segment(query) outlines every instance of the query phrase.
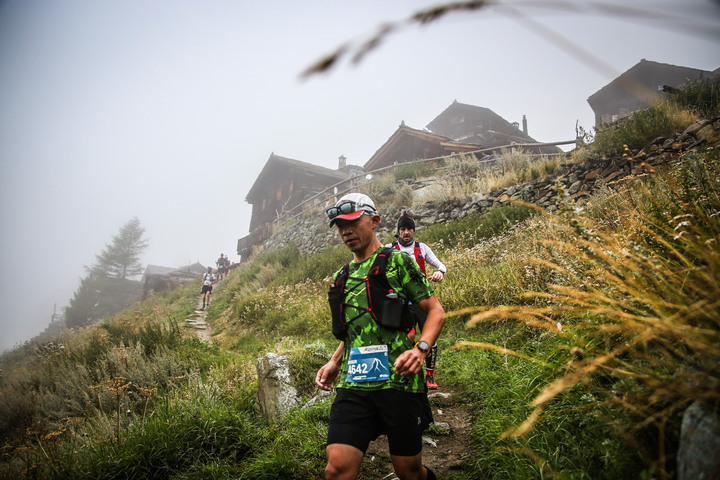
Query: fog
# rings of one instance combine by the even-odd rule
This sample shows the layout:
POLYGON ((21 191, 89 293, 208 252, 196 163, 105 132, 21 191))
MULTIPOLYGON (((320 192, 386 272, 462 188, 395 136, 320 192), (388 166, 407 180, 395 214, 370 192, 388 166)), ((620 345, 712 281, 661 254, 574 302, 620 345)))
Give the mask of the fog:
POLYGON ((402 22, 416 11, 439 2, 412 0, 346 2, 236 1, 42 1, 8 0, 0 3, 0 174, 3 278, 0 317, 0 348, 5 349, 29 339, 47 327, 55 304, 63 309, 96 256, 127 221, 137 215, 150 241, 142 263, 174 267, 196 262, 211 266, 222 252, 236 262, 236 240, 248 233, 251 207, 243 200, 271 153, 335 169, 340 154, 351 164, 363 165, 402 123, 420 130, 454 101, 490 108, 511 123, 527 117, 529 134, 540 142, 573 140, 576 123, 590 131, 595 120, 586 98, 642 59, 708 70, 720 68, 720 7, 710 0, 593 2, 503 1, 499 6, 449 16, 425 26, 409 25, 391 35, 357 65, 345 60, 328 72, 301 80, 300 73, 345 42, 354 47, 371 36, 383 22, 402 22), (623 9, 597 8, 623 4, 623 9))

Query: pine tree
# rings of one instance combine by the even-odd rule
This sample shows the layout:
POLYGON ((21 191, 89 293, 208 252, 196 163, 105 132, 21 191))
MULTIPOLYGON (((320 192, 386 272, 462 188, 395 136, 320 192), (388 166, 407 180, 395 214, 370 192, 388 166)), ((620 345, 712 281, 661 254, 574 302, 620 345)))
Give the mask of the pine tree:
POLYGON ((137 217, 134 217, 122 227, 117 235, 113 236, 112 240, 100 254, 96 256, 97 264, 91 269, 94 273, 108 277, 121 279, 132 278, 141 274, 143 270, 140 260, 140 256, 149 243, 143 238, 144 230, 137 217))
POLYGON ((80 280, 80 284, 74 294, 65 310, 65 322, 67 327, 74 327, 87 325, 95 319, 96 315, 95 310, 98 300, 98 292, 96 287, 97 277, 92 274, 90 274, 80 280))
POLYGON ((141 282, 130 279, 142 273, 141 255, 148 243, 143 237, 144 230, 136 216, 121 228, 119 232, 96 258, 97 264, 86 268, 87 276, 81 279, 79 286, 65 311, 66 325, 72 327, 87 325, 120 311, 141 298, 142 289, 141 282))

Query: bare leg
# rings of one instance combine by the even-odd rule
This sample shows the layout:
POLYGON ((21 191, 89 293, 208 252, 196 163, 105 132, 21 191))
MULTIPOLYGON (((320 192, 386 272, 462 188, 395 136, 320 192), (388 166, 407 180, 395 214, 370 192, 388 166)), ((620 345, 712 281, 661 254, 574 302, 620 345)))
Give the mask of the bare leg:
POLYGON ((395 472, 400 480, 426 480, 428 477, 428 472, 422 464, 422 454, 409 457, 407 456, 399 456, 391 455, 391 458, 395 472))
POLYGON ((326 449, 328 461, 325 471, 326 480, 353 480, 357 478, 359 471, 361 462, 364 455, 362 451, 350 445, 336 443, 328 445, 326 449))

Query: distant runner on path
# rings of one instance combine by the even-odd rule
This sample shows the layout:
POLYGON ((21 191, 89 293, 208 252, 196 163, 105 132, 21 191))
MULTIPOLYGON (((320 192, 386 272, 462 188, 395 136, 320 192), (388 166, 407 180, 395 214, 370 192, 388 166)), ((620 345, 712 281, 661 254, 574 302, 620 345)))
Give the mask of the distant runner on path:
POLYGON ((209 310, 210 306, 210 297, 212 290, 214 284, 218 281, 216 277, 212 272, 212 266, 207 266, 207 272, 203 275, 203 279, 201 292, 202 300, 202 309, 205 310, 205 309, 209 310))
POLYGON ((216 262, 218 274, 218 280, 222 280, 225 275, 226 278, 228 271, 230 264, 229 258, 225 257, 223 253, 221 253, 219 258, 216 262))

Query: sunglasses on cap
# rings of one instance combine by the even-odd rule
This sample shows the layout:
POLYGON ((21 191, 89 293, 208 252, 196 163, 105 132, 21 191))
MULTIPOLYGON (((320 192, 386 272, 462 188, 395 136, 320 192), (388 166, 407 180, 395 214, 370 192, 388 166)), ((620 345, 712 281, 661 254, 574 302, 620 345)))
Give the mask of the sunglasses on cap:
POLYGON ((364 214, 372 215, 377 213, 371 206, 354 202, 355 201, 347 201, 337 206, 331 207, 326 210, 326 213, 329 219, 332 220, 338 216, 344 214, 348 214, 362 210, 364 214), (372 209, 371 211, 361 207, 366 207, 372 209))

